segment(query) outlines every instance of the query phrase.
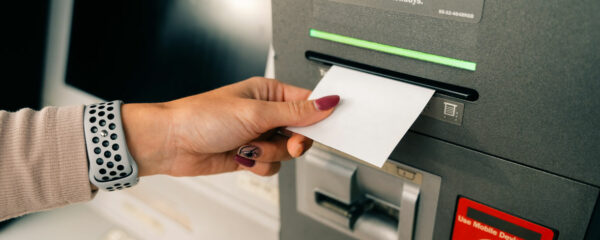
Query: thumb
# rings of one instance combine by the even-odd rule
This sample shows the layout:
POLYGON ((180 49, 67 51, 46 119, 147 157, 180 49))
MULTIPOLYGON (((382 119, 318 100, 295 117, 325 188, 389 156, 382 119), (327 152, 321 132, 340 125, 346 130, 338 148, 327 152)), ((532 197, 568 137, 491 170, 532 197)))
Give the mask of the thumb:
POLYGON ((283 102, 269 102, 266 113, 268 117, 267 121, 271 122, 270 128, 285 126, 306 126, 311 125, 322 120, 328 116, 333 112, 333 108, 340 102, 340 96, 336 95, 330 95, 314 100, 283 102))

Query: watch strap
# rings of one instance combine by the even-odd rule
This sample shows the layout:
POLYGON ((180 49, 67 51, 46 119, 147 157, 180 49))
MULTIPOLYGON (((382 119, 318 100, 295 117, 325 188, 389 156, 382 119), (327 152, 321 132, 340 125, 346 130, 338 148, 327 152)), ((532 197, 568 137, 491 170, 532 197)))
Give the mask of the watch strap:
POLYGON ((115 101, 86 105, 84 111, 84 130, 87 152, 89 167, 89 178, 91 183, 103 190, 112 191, 130 187, 134 185, 138 182, 138 169, 135 161, 128 151, 121 116, 121 109, 122 101, 117 100, 115 101))

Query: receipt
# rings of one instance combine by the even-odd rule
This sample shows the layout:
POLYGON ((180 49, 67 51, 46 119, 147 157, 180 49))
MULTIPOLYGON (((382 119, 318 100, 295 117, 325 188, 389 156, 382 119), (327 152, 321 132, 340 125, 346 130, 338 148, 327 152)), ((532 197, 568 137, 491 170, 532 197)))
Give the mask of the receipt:
POLYGON ((340 95, 341 101, 329 117, 313 125, 305 127, 288 127, 291 131, 301 134, 321 143, 381 168, 395 147, 406 133, 422 111, 434 93, 434 90, 337 66, 332 66, 310 95, 308 99, 315 99, 329 95, 340 95))

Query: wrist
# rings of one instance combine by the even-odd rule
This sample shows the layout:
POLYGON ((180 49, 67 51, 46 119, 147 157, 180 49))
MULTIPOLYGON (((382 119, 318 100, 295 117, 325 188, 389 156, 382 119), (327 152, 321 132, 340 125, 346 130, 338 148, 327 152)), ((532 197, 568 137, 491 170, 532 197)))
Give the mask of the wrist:
POLYGON ((138 177, 168 173, 169 165, 167 161, 169 159, 167 150, 168 140, 168 135, 170 123, 170 119, 164 105, 160 103, 152 103, 148 104, 124 104, 121 109, 122 120, 127 144, 131 155, 138 165, 138 177))

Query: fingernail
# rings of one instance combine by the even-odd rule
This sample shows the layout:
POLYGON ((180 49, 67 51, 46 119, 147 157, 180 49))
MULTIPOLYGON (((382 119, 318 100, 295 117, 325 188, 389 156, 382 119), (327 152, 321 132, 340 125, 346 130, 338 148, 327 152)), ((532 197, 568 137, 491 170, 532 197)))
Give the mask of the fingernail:
POLYGON ((250 167, 254 166, 255 162, 255 160, 250 159, 242 157, 238 155, 235 156, 235 161, 242 165, 247 166, 245 167, 250 167))
POLYGON ((254 159, 258 158, 261 154, 261 149, 253 145, 244 145, 238 149, 237 155, 249 159, 254 159))
POLYGON ((340 96, 338 95, 331 95, 323 97, 322 97, 314 101, 315 106, 318 110, 323 111, 328 110, 334 107, 338 104, 340 100, 340 96))
POLYGON ((261 149, 253 145, 244 145, 238 149, 237 155, 235 157, 235 161, 242 165, 246 166, 247 167, 251 167, 255 165, 255 159, 261 155, 261 149))

